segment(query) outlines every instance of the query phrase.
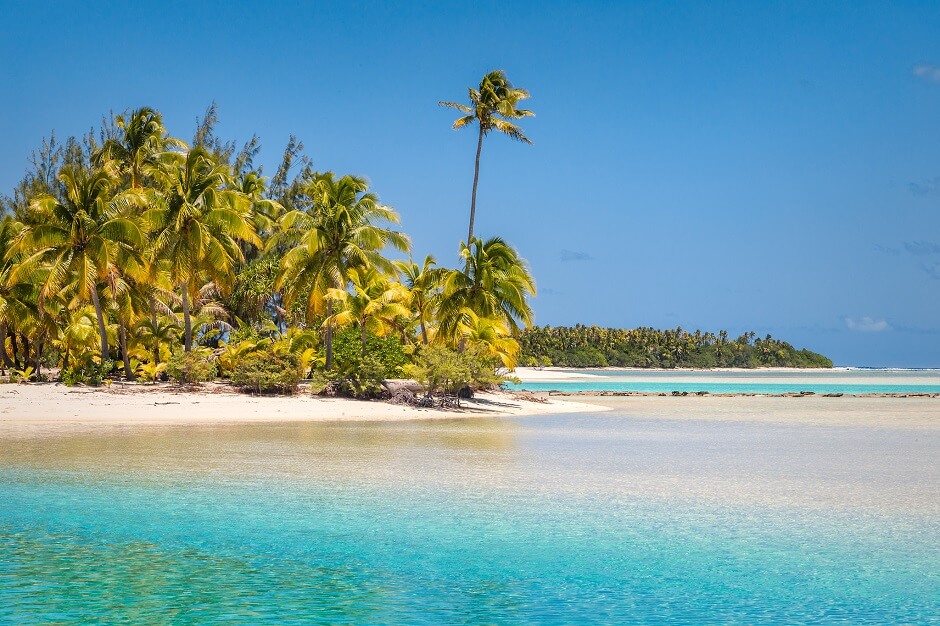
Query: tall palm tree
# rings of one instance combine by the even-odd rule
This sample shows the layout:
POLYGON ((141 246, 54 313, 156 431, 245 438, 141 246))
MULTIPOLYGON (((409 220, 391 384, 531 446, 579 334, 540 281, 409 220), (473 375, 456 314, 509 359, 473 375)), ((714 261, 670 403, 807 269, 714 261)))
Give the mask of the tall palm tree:
POLYGON ((520 325, 531 325, 534 315, 527 298, 537 292, 527 264, 514 249, 500 238, 494 237, 484 242, 478 238, 471 240, 470 245, 461 244, 461 256, 465 263, 465 268, 452 270, 445 277, 440 308, 440 325, 445 336, 458 341, 460 324, 467 324, 467 309, 479 317, 490 317, 502 320, 508 327, 513 337, 518 336, 520 325))
MULTIPOLYGON (((345 289, 350 281, 350 269, 372 267, 391 273, 394 269, 392 263, 381 254, 387 245, 407 253, 411 243, 405 234, 385 227, 380 223, 396 224, 400 221, 397 213, 391 208, 380 204, 377 196, 369 191, 364 179, 348 175, 336 179, 333 173, 314 174, 307 186, 306 193, 313 201, 309 210, 295 209, 284 214, 279 221, 282 238, 272 238, 269 247, 296 237, 298 242, 283 255, 275 287, 284 290, 285 303, 290 306, 303 300, 308 322, 316 315, 324 315, 328 318, 333 315, 333 300, 326 298, 328 289, 345 289)), ((332 366, 332 324, 327 324, 324 333, 327 370, 332 366)))
POLYGON ((30 206, 31 222, 20 234, 17 245, 27 254, 15 272, 17 278, 29 277, 40 286, 38 304, 41 309, 45 301, 65 293, 73 293, 79 304, 91 302, 95 309, 99 329, 102 359, 108 358, 109 349, 107 329, 98 290, 98 283, 104 280, 113 269, 120 252, 124 263, 135 263, 146 239, 136 220, 129 215, 137 197, 123 192, 112 197, 114 179, 102 170, 89 171, 76 165, 67 165, 60 170, 59 178, 63 188, 62 198, 44 194, 33 200, 30 206))
POLYGON ((532 143, 523 133, 519 127, 510 121, 535 115, 532 111, 516 108, 519 102, 530 97, 526 90, 513 87, 502 69, 485 74, 478 89, 469 88, 470 106, 454 102, 442 101, 438 105, 453 108, 465 114, 453 123, 453 128, 457 129, 477 123, 478 127, 478 143, 476 153, 470 212, 469 229, 467 241, 471 243, 473 236, 480 158, 484 137, 493 130, 506 134, 511 138, 528 144, 532 143))
POLYGON ((191 295, 196 293, 207 275, 223 292, 232 286, 236 265, 245 259, 238 243, 242 241, 255 245, 262 243, 255 232, 248 198, 240 192, 226 187, 231 180, 228 166, 216 163, 203 148, 196 147, 185 153, 168 152, 161 155, 160 179, 162 192, 151 197, 151 206, 143 215, 144 221, 153 238, 151 254, 154 260, 163 259, 171 279, 181 290, 184 321, 184 348, 187 353, 192 349, 191 295))

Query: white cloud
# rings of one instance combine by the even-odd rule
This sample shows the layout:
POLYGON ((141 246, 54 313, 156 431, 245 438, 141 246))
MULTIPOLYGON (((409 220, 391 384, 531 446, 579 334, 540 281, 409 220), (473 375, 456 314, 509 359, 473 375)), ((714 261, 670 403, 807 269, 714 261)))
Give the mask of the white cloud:
POLYGON ((913 67, 913 74, 918 77, 933 82, 940 82, 940 66, 929 64, 920 64, 913 67))
POLYGON ((845 323, 850 330, 866 332, 879 332, 892 329, 885 319, 877 319, 865 316, 866 317, 857 318, 845 317, 845 323))
POLYGON ((560 255, 561 262, 584 261, 590 261, 594 259, 590 254, 581 251, 561 250, 560 255))

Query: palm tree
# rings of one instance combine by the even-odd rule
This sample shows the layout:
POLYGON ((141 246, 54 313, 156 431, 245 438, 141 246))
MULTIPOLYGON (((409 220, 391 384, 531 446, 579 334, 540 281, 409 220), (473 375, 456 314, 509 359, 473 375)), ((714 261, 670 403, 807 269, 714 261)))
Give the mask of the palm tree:
POLYGON ((457 334, 459 341, 478 348, 489 359, 497 359, 505 367, 511 370, 515 368, 520 347, 519 343, 511 334, 509 327, 503 320, 493 317, 483 317, 476 315, 473 311, 466 309, 457 328, 457 334))
POLYGON ((95 162, 101 165, 111 163, 119 172, 128 176, 130 189, 138 189, 142 187, 145 173, 156 165, 156 156, 168 148, 186 148, 185 142, 169 137, 163 123, 161 113, 147 107, 143 107, 115 116, 115 124, 121 132, 118 138, 108 139, 94 156, 95 162))
POLYGON ((440 312, 441 329, 446 337, 459 340, 459 326, 466 323, 467 309, 479 317, 490 317, 499 319, 505 322, 514 338, 518 336, 520 323, 525 326, 531 325, 534 315, 526 298, 536 293, 535 284, 526 263, 515 250, 500 238, 495 237, 485 241, 474 237, 469 246, 462 244, 460 253, 465 263, 465 269, 448 271, 444 281, 440 312))
POLYGON ((248 198, 237 190, 224 188, 231 181, 228 166, 217 164, 204 149, 197 147, 184 154, 169 152, 162 154, 159 175, 163 187, 162 193, 152 196, 151 206, 142 217, 153 237, 152 260, 165 259, 170 278, 181 288, 184 323, 184 349, 191 352, 193 339, 190 296, 198 291, 201 277, 207 276, 225 292, 233 283, 235 266, 245 260, 238 242, 243 241, 256 245, 261 243, 255 231, 248 198))
POLYGON ((123 193, 111 197, 114 180, 102 170, 89 171, 74 165, 67 165, 60 170, 59 179, 63 187, 62 199, 49 195, 40 195, 30 205, 32 223, 20 233, 17 245, 27 256, 14 273, 17 278, 29 278, 39 285, 38 307, 42 308, 44 301, 64 293, 73 293, 79 303, 91 302, 95 309, 99 329, 102 359, 107 359, 109 352, 107 329, 98 291, 98 282, 104 280, 114 268, 120 252, 124 263, 134 263, 144 245, 145 237, 136 220, 127 215, 137 197, 123 193))
POLYGON ((443 268, 434 267, 437 263, 432 255, 427 255, 421 267, 410 259, 406 261, 396 261, 395 265, 403 281, 404 286, 409 290, 411 310, 417 321, 420 331, 423 345, 428 345, 429 341, 427 326, 435 311, 439 297, 440 287, 446 272, 443 268))
MULTIPOLYGON (((407 235, 376 224, 380 221, 395 225, 400 221, 397 213, 391 208, 380 204, 377 196, 370 192, 364 179, 348 175, 338 179, 331 173, 317 174, 307 183, 306 194, 314 201, 308 211, 297 209, 285 213, 279 221, 282 237, 271 238, 268 247, 278 246, 280 241, 298 241, 283 255, 275 288, 284 290, 285 303, 289 306, 302 301, 308 322, 316 315, 325 315, 326 319, 333 315, 333 300, 325 297, 329 289, 345 289, 350 282, 350 269, 372 267, 391 273, 394 265, 380 253, 387 246, 406 252, 411 248, 407 235)), ((327 324, 324 331, 327 370, 332 366, 332 324, 327 324)))
POLYGON ((27 316, 34 289, 31 284, 13 280, 13 273, 18 265, 19 260, 15 245, 23 225, 8 215, 0 219, 0 371, 5 371, 5 367, 14 367, 13 362, 6 350, 6 340, 8 331, 12 328, 16 328, 27 316))
POLYGON ((515 88, 506 77, 504 70, 496 70, 485 75, 481 82, 478 90, 469 88, 470 106, 442 100, 439 105, 453 108, 465 114, 454 122, 453 128, 457 129, 477 123, 478 127, 478 143, 476 153, 470 212, 469 229, 467 241, 472 241, 473 236, 480 158, 484 136, 493 130, 506 134, 511 138, 528 144, 532 143, 522 132, 518 126, 509 121, 535 115, 532 111, 517 108, 517 104, 522 100, 529 98, 529 93, 523 89, 515 88))
POLYGON ((391 329, 396 318, 408 316, 409 310, 405 304, 409 296, 407 288, 371 267, 349 269, 351 290, 332 288, 327 291, 326 297, 341 309, 324 321, 324 327, 334 325, 340 327, 348 326, 354 323, 360 327, 362 355, 366 354, 368 334, 383 337, 391 329))

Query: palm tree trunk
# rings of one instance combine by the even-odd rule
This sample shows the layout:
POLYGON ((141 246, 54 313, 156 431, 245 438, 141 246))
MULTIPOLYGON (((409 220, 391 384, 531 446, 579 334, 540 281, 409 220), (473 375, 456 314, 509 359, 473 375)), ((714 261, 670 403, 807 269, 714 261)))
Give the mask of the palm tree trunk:
POLYGON ((3 369, 4 375, 6 367, 12 367, 13 363, 8 354, 5 346, 7 335, 7 327, 5 322, 0 325, 0 365, 3 369))
POLYGON ((41 360, 43 349, 43 337, 37 340, 35 358, 35 370, 36 380, 39 381, 41 374, 41 360))
POLYGON ((481 124, 479 130, 478 145, 476 153, 474 176, 472 191, 470 217, 467 244, 469 246, 473 236, 475 216, 475 209, 479 172, 480 158, 484 134, 482 125, 481 124))
POLYGON ((123 318, 119 315, 118 319, 119 323, 121 349, 125 375, 126 379, 134 382, 135 378, 133 371, 131 370, 129 356, 127 348, 127 339, 126 328, 123 321, 123 318))
POLYGON ((182 285, 182 303, 184 318, 184 348, 185 352, 190 352, 192 347, 192 328, 190 314, 190 307, 187 284, 185 281, 182 285))
POLYGON ((152 327, 154 335, 153 356, 155 365, 159 364, 160 360, 159 345, 159 339, 157 335, 158 323, 156 312, 156 306, 155 297, 151 291, 149 294, 149 305, 151 316, 152 327))
POLYGON ((426 326, 423 320, 420 323, 420 328, 422 337, 423 345, 427 346, 429 342, 428 334, 427 331, 426 326))
MULTIPOLYGON (((325 369, 330 370, 332 365, 333 355, 333 348, 332 344, 333 340, 332 324, 328 324, 324 333, 324 341, 326 349, 326 358, 325 369)), ((327 303, 327 310, 326 314, 328 318, 332 316, 332 301, 327 303)))
POLYGON ((12 357, 13 367, 18 369, 18 345, 16 332, 15 329, 10 338, 11 340, 12 357))
POLYGON ((109 348, 106 328, 102 309, 97 291, 97 287, 93 285, 91 289, 91 296, 94 307, 99 328, 101 351, 101 359, 103 361, 109 358, 109 348))
POLYGON ((367 336, 367 331, 366 326, 364 321, 361 325, 361 338, 362 356, 364 357, 366 356, 367 336))

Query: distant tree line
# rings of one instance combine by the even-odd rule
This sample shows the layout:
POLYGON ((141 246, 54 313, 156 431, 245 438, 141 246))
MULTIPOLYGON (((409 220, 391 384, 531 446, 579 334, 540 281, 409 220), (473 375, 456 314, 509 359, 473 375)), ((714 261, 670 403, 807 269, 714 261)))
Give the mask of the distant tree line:
POLYGON ((806 349, 797 349, 787 342, 771 337, 758 338, 755 332, 747 332, 732 340, 726 330, 715 333, 698 331, 688 332, 680 327, 673 330, 660 330, 644 327, 633 329, 603 328, 596 326, 577 325, 573 327, 532 326, 521 332, 519 362, 524 365, 535 366, 588 367, 693 368, 733 367, 744 368, 773 367, 830 368, 834 365, 829 358, 806 349))

